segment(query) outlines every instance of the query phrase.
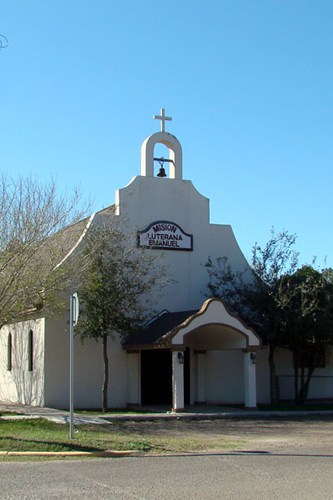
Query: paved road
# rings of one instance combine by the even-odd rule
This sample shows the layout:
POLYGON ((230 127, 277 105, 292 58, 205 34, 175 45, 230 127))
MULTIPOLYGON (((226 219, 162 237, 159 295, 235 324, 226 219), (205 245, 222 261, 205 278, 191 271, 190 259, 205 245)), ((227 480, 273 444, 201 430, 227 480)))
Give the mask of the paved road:
POLYGON ((215 438, 221 435, 240 439, 234 452, 189 456, 142 456, 110 459, 78 460, 67 459, 59 461, 41 462, 0 462, 0 499, 116 499, 206 499, 303 499, 333 499, 333 423, 331 417, 299 419, 276 419, 195 421, 181 420, 145 422, 123 422, 119 425, 125 430, 140 432, 166 433, 175 438, 195 435, 199 440, 201 435, 215 438))
POLYGON ((140 499, 218 499, 303 499, 324 499, 333 498, 333 456, 322 456, 258 454, 216 454, 202 456, 134 457, 78 461, 10 463, 0 463, 0 499, 7 499, 117 499, 127 500, 140 499))

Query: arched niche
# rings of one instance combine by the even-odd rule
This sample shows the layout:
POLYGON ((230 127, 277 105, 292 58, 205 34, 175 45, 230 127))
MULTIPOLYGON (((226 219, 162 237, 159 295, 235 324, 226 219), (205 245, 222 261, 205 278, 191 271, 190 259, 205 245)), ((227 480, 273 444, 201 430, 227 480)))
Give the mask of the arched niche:
POLYGON ((171 134, 164 132, 158 132, 148 137, 143 143, 141 149, 141 175, 154 177, 154 151, 156 144, 163 144, 168 148, 169 154, 169 178, 174 179, 182 179, 182 148, 177 138, 171 134))

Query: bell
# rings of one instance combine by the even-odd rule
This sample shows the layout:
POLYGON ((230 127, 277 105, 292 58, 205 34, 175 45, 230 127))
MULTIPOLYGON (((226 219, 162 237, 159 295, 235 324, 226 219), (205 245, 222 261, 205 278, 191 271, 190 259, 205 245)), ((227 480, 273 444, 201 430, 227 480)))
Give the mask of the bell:
POLYGON ((166 177, 166 173, 164 168, 165 167, 161 166, 157 175, 159 177, 166 177))

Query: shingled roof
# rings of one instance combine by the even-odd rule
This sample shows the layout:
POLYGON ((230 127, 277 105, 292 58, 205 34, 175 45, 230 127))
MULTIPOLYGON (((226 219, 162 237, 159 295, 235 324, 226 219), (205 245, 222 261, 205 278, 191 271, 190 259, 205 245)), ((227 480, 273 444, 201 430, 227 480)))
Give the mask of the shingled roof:
POLYGON ((151 321, 144 327, 136 332, 123 342, 123 348, 127 350, 130 349, 164 348, 169 346, 169 340, 172 335, 173 331, 189 318, 198 312, 197 310, 189 310, 185 311, 174 312, 164 311, 151 321))
POLYGON ((47 258, 50 262, 51 267, 59 265, 69 257, 78 246, 84 237, 91 224, 97 215, 108 215, 114 213, 114 204, 85 218, 77 222, 62 229, 50 237, 41 247, 39 251, 36 255, 36 259, 40 261, 45 261, 47 258))

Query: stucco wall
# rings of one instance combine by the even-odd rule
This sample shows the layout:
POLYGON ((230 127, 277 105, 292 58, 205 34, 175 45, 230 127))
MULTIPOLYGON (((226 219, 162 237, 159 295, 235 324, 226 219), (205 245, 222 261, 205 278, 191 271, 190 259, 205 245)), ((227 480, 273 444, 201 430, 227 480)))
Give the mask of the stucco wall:
POLYGON ((153 177, 137 176, 124 188, 117 191, 116 200, 119 216, 123 222, 123 229, 132 235, 134 244, 136 240, 136 231, 145 229, 153 222, 161 220, 171 221, 177 224, 187 233, 193 235, 193 251, 161 250, 152 250, 161 257, 161 261, 168 271, 168 274, 173 281, 159 294, 157 308, 173 311, 199 308, 205 299, 207 292, 208 275, 204 265, 209 257, 227 256, 228 260, 235 270, 245 270, 248 265, 237 243, 230 225, 209 224, 209 200, 200 194, 194 187, 191 181, 153 177))
POLYGON ((207 352, 206 371, 206 397, 208 403, 217 403, 229 404, 244 403, 244 382, 243 353, 239 350, 230 350, 226 351, 211 351, 207 352))
MULTIPOLYGON (((46 320, 47 332, 45 346, 45 405, 60 408, 69 408, 69 334, 68 319, 64 317, 60 320, 46 320)), ((102 346, 94 340, 88 338, 82 343, 80 337, 76 336, 74 348, 74 408, 101 408, 103 371, 102 346)), ((126 407, 127 389, 127 363, 126 354, 117 341, 110 338, 109 347, 109 389, 108 394, 110 407, 126 407)))
POLYGON ((44 405, 44 329, 45 323, 43 318, 35 321, 34 320, 16 323, 2 328, 0 334, 0 400, 15 402, 32 405, 44 405), (28 338, 30 329, 33 333, 33 361, 32 370, 29 372, 28 351, 28 338), (12 369, 8 371, 8 335, 10 332, 12 336, 12 369))
MULTIPOLYGON (((315 369, 310 384, 308 398, 311 399, 321 399, 333 398, 333 346, 326 346, 325 363, 325 367, 315 369)), ((288 349, 277 349, 276 356, 277 373, 279 384, 279 391, 280 399, 285 400, 290 400, 294 399, 294 380, 293 359, 292 352, 288 349)))

